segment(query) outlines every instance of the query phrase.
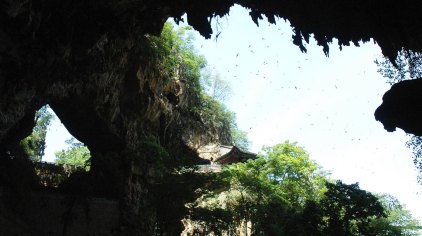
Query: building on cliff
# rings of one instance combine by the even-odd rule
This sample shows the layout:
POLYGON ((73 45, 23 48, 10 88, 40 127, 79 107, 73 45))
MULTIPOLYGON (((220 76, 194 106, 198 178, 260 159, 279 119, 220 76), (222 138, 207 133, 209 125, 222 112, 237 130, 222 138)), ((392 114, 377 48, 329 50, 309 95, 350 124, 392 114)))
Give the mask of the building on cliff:
POLYGON ((224 165, 241 162, 244 162, 250 159, 255 159, 257 155, 254 153, 246 151, 244 151, 235 146, 232 146, 220 145, 220 157, 219 157, 213 162, 219 164, 224 165))
POLYGON ((244 162, 250 159, 255 159, 257 155, 257 154, 250 152, 241 150, 241 149, 235 146, 221 145, 220 144, 219 152, 219 156, 215 159, 209 164, 203 165, 198 165, 199 169, 197 170, 200 172, 220 172, 223 166, 233 164, 233 163, 244 162))

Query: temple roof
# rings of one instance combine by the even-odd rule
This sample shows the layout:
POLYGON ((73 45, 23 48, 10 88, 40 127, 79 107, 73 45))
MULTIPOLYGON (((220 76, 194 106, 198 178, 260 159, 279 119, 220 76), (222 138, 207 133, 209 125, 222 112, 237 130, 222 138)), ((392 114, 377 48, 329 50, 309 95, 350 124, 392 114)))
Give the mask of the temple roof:
POLYGON ((235 146, 220 145, 220 157, 217 158, 214 162, 216 163, 225 165, 226 164, 230 164, 239 162, 243 162, 249 159, 255 159, 257 155, 254 153, 246 151, 244 151, 235 146))

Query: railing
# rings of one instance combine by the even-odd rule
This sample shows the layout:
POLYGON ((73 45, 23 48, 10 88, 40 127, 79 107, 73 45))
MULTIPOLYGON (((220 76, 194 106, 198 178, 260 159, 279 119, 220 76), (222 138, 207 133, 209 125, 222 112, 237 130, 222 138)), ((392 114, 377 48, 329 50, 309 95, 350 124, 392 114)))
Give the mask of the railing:
POLYGON ((222 165, 218 164, 208 164, 206 165, 197 165, 198 169, 197 172, 201 173, 214 172, 214 173, 221 172, 222 168, 222 165))
POLYGON ((67 165, 61 165, 53 163, 45 162, 35 162, 34 164, 34 168, 36 173, 40 180, 40 184, 43 186, 48 187, 58 187, 60 183, 64 181, 66 179, 73 173, 79 170, 83 170, 83 168, 75 167, 77 166, 67 165))
MULTIPOLYGON (((66 179, 73 173, 80 170, 85 170, 82 168, 70 165, 62 165, 54 163, 46 162, 34 162, 34 168, 36 173, 39 178, 41 185, 47 187, 57 187, 66 179)), ((221 172, 223 166, 220 164, 208 164, 204 165, 197 165, 197 173, 216 173, 221 172)))

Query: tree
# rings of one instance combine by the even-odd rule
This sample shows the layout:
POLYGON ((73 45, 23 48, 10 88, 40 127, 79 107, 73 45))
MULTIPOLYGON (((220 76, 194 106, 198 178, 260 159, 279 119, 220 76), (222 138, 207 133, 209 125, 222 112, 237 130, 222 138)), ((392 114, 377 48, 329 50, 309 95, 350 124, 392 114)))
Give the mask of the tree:
POLYGON ((222 103, 223 103, 229 99, 232 95, 233 91, 229 82, 225 80, 222 79, 220 74, 218 73, 214 74, 208 70, 203 70, 202 80, 202 84, 204 88, 211 97, 216 100, 222 103))
MULTIPOLYGON (((301 227, 291 227, 300 224, 300 220, 301 210, 308 200, 317 200, 323 193, 326 175, 314 161, 310 160, 307 152, 296 144, 287 141, 270 147, 264 147, 263 152, 256 159, 248 161, 244 163, 237 163, 225 168, 221 175, 223 181, 227 187, 225 191, 216 193, 205 200, 205 202, 216 202, 216 199, 220 199, 218 206, 211 207, 212 211, 224 212, 223 210, 229 211, 233 219, 234 224, 242 230, 245 234, 260 235, 291 235, 299 232, 301 227)), ((206 206, 211 204, 203 204, 206 206)))
POLYGON ((48 106, 44 106, 35 113, 35 125, 32 132, 29 136, 22 140, 20 144, 23 148, 25 152, 32 161, 37 162, 41 161, 46 147, 46 136, 48 128, 51 122, 54 118, 52 113, 48 111, 48 106))
POLYGON ((212 86, 212 97, 217 100, 221 102, 223 102, 229 99, 232 94, 232 90, 229 82, 222 79, 221 78, 219 74, 215 75, 212 86))
POLYGON ((237 127, 237 125, 233 125, 230 129, 231 131, 232 141, 233 145, 234 145, 244 151, 246 151, 250 149, 251 143, 247 135, 248 135, 246 131, 240 130, 237 127))
POLYGON ((420 53, 406 50, 402 50, 402 51, 398 53, 397 57, 393 64, 389 59, 385 57, 380 60, 374 60, 378 68, 378 72, 387 79, 387 82, 392 85, 398 82, 409 79, 417 79, 422 77, 422 54, 420 53))
POLYGON ((63 165, 65 164, 70 165, 77 167, 84 168, 88 170, 90 166, 90 162, 89 162, 91 157, 89 149, 82 143, 78 142, 76 139, 72 138, 68 140, 66 140, 66 142, 69 146, 66 150, 62 150, 55 153, 56 157, 56 163, 63 165))
POLYGON ((284 143, 278 144, 271 147, 267 146, 264 147, 262 157, 266 160, 266 164, 263 166, 266 176, 274 183, 280 185, 290 203, 294 206, 302 206, 306 200, 319 198, 324 190, 324 185, 327 175, 315 162, 310 159, 307 151, 293 142, 285 141, 284 143))
POLYGON ((340 181, 336 181, 335 183, 326 182, 327 191, 325 192, 324 196, 318 203, 315 212, 317 212, 319 217, 318 227, 318 232, 311 232, 314 233, 320 233, 320 235, 327 235, 331 236, 344 235, 379 235, 372 226, 371 221, 384 217, 385 215, 384 209, 377 197, 366 191, 360 189, 358 183, 349 185, 345 184, 340 181))
POLYGON ((380 235, 393 235, 414 236, 419 235, 418 229, 419 223, 416 219, 414 219, 409 211, 394 197, 390 195, 386 194, 381 195, 377 196, 383 207, 387 216, 382 218, 378 218, 372 221, 371 224, 373 228, 376 228, 380 235))
POLYGON ((414 235, 418 235, 418 223, 411 215, 398 201, 398 200, 390 195, 376 195, 360 189, 357 183, 349 185, 345 184, 340 181, 334 183, 330 182, 326 183, 327 190, 324 194, 320 201, 308 201, 303 212, 303 221, 306 235, 325 235, 329 236, 346 235, 368 235, 391 236, 406 235, 410 236, 414 235))
MULTIPOLYGON (((394 64, 387 58, 385 57, 381 60, 376 60, 375 63, 377 64, 379 73, 386 78, 388 83, 392 85, 401 81, 411 79, 418 79, 422 78, 422 54, 417 52, 408 51, 402 50, 398 55, 394 64)), ((421 183, 422 181, 422 137, 417 136, 409 134, 410 140, 406 142, 406 146, 413 149, 413 161, 415 165, 419 170, 419 174, 418 178, 421 183)))
POLYGON ((176 31, 172 23, 165 23, 160 36, 154 36, 148 35, 147 38, 152 49, 152 54, 150 59, 156 59, 154 60, 149 60, 157 64, 158 72, 158 76, 162 77, 162 79, 172 79, 181 80, 185 82, 189 88, 189 92, 192 96, 196 95, 198 96, 203 90, 200 82, 202 69, 206 67, 207 62, 203 56, 198 54, 193 44, 194 37, 191 26, 179 27, 176 31))

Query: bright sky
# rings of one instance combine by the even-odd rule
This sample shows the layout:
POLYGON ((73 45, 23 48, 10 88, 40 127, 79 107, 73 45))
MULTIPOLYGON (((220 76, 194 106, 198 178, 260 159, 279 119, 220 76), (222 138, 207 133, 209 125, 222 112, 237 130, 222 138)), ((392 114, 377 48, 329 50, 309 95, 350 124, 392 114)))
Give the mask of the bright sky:
MULTIPOLYGON (((291 37, 292 33, 289 24, 281 20, 275 25, 269 25, 266 20, 260 22, 259 29, 251 20, 247 11, 239 7, 233 7, 229 16, 219 20, 219 35, 217 40, 205 40, 198 34, 195 43, 200 54, 205 56, 211 68, 231 83, 234 93, 227 106, 237 114, 237 119, 240 129, 247 131, 253 144, 252 151, 258 152, 263 145, 272 145, 287 140, 296 141, 310 153, 310 157, 327 170, 331 171, 333 178, 340 179, 349 184, 359 182, 361 188, 376 193, 389 193, 398 198, 417 218, 422 219, 422 187, 416 182, 417 172, 413 164, 411 151, 405 147, 405 143, 409 138, 400 130, 390 134, 384 130, 382 124, 376 121, 373 114, 376 108, 381 104, 382 96, 390 87, 382 76, 378 74, 374 60, 381 57, 381 52, 378 46, 371 42, 358 47, 344 47, 341 52, 336 45, 331 46, 329 59, 325 56, 321 48, 313 41, 308 46, 308 53, 301 53, 298 47, 293 44, 291 37)), ((47 136, 46 160, 53 161, 54 151, 65 148, 63 132, 59 122, 55 122, 47 136)))
POLYGON ((378 46, 371 42, 358 47, 344 47, 341 52, 336 45, 331 46, 329 59, 325 56, 321 48, 313 40, 308 47, 308 53, 304 54, 291 41, 292 32, 289 24, 281 20, 275 25, 271 25, 264 19, 258 28, 249 17, 247 10, 237 7, 233 7, 229 16, 219 19, 219 35, 217 39, 207 40, 198 35, 196 45, 200 53, 205 56, 211 68, 220 73, 223 78, 231 82, 234 94, 226 106, 236 113, 239 127, 249 133, 249 138, 253 143, 252 151, 258 152, 263 145, 272 145, 287 140, 296 141, 308 151, 311 157, 325 169, 332 172, 332 177, 351 183, 359 182, 362 189, 380 193, 389 193, 395 196, 411 210, 415 217, 422 218, 422 187, 416 182, 417 172, 413 164, 411 150, 405 147, 405 142, 409 139, 401 129, 391 134, 384 130, 382 124, 374 120, 374 111, 382 103, 382 96, 390 87, 382 76, 378 74, 374 60, 381 57, 381 52, 378 46))

